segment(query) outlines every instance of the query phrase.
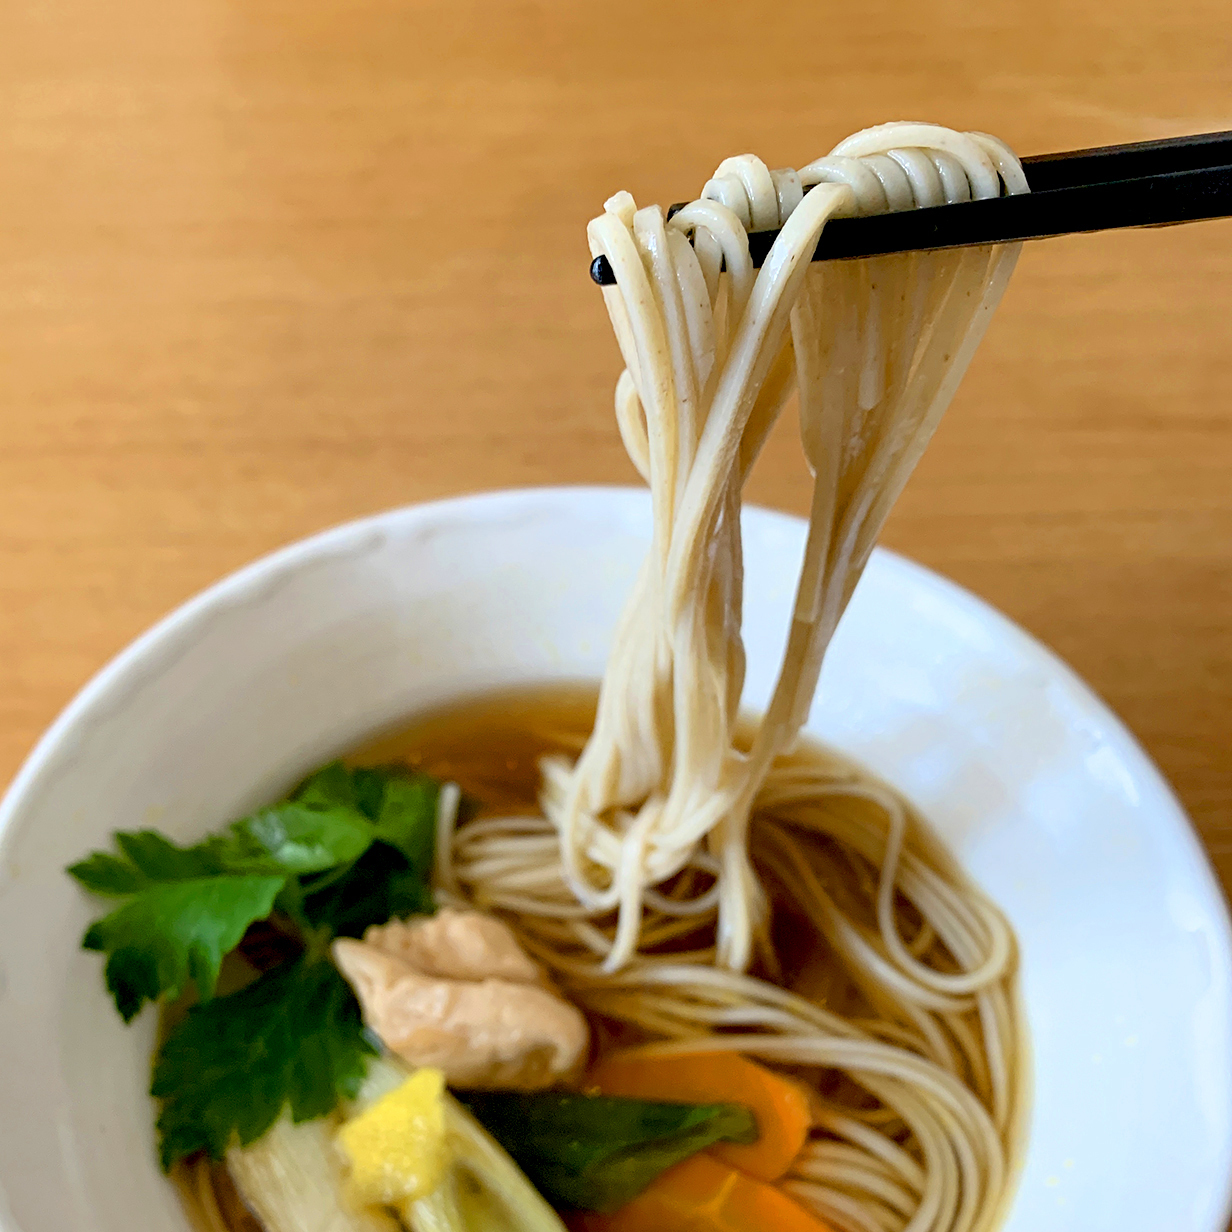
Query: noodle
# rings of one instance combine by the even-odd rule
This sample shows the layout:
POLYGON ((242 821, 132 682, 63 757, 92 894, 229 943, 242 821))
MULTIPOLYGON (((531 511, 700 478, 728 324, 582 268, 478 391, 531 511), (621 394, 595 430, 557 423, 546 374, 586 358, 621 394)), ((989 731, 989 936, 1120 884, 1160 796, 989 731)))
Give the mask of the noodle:
POLYGON ((1011 1181, 1010 1159, 1023 1116, 1013 934, 998 911, 920 838, 920 824, 894 792, 834 760, 794 746, 812 703, 824 654, 888 513, 947 407, 1004 290, 1018 250, 997 246, 812 265, 809 258, 829 218, 1026 191, 1018 161, 994 138, 905 123, 861 132, 800 171, 771 171, 751 155, 724 161, 700 198, 670 219, 620 193, 589 226, 592 253, 607 256, 618 280, 604 295, 626 366, 615 391, 619 431, 653 498, 653 541, 617 628, 591 736, 576 759, 559 753, 542 762, 541 818, 487 818, 457 828, 446 867, 448 897, 505 913, 529 950, 583 1008, 662 1052, 734 1049, 810 1077, 823 1093, 816 1134, 783 1185, 837 1229, 855 1232, 988 1232, 1001 1216, 1011 1181), (746 742, 736 738, 745 662, 741 634, 741 489, 776 417, 794 391, 814 486, 807 541, 783 663, 766 712, 746 742), (825 965, 811 986, 775 926, 783 909, 825 965), (751 267, 747 231, 782 227, 760 273, 751 267))

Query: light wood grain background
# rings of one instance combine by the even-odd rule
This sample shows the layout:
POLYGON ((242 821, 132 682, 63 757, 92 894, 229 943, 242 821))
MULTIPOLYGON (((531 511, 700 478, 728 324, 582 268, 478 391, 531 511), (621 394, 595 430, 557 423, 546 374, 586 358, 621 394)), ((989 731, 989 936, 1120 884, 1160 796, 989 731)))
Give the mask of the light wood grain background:
MULTIPOLYGON (((609 409, 617 358, 599 295, 586 279, 585 221, 616 188, 665 203, 694 193, 723 155, 751 149, 773 165, 800 165, 860 126, 914 117, 998 132, 1024 153, 1232 127, 1232 15, 1225 0, 870 0, 844 7, 803 0, 772 5, 627 0, 622 6, 540 0, 12 0, 0 7, 0 782, 9 778, 42 729, 95 669, 170 607, 256 555, 333 523, 405 502, 501 485, 631 480, 609 409)), ((1067 240, 1031 246, 967 382, 887 529, 886 542, 972 587, 1059 651, 1122 715, 1176 786, 1228 885, 1232 869, 1232 222, 1067 240)), ((802 512, 807 486, 793 431, 779 430, 752 487, 754 498, 802 512)))

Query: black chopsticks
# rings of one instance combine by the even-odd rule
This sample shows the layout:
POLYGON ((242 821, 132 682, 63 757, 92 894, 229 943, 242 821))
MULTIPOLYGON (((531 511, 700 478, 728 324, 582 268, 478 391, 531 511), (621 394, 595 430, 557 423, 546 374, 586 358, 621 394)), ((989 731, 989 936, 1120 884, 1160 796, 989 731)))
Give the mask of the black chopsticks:
MULTIPOLYGON (((849 259, 897 252, 1010 242, 1129 227, 1161 226, 1232 216, 1232 132, 1221 132, 1031 157, 1022 160, 1031 193, 828 222, 812 260, 849 259)), ((749 234, 750 253, 755 267, 761 266, 779 231, 749 234)), ((591 263, 591 278, 600 285, 615 285, 615 275, 602 255, 591 263)))

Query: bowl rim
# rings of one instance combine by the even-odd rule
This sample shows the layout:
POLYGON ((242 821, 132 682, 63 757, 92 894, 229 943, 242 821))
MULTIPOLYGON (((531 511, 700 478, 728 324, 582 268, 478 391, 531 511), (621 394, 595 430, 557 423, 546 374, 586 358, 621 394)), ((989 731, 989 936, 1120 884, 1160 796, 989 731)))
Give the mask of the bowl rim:
MULTIPOLYGON (((68 702, 30 750, 0 800, 0 857, 11 826, 21 815, 27 798, 36 792, 79 726, 112 704, 115 692, 160 669, 179 644, 190 642, 202 624, 260 590, 278 585, 310 562, 355 551, 395 530, 403 535, 455 517, 490 522, 517 515, 530 502, 568 506, 599 499, 620 518, 642 517, 649 503, 646 489, 630 485, 579 484, 534 486, 482 491, 390 508, 318 531, 271 551, 229 573, 173 608, 101 666, 68 702)), ((905 576, 990 626, 1000 638, 1083 698, 1102 733, 1134 766, 1172 812, 1158 817, 1188 858, 1218 945, 1217 962, 1232 972, 1232 918, 1225 893, 1195 827, 1166 778, 1126 724, 1082 677, 1050 648, 990 604, 951 579, 880 545, 874 550, 884 568, 905 576)), ((1222 1144, 1223 1214, 1211 1232, 1223 1232, 1232 1217, 1232 1138, 1222 1144)), ((750 503, 743 510, 768 523, 799 530, 804 518, 750 503)))

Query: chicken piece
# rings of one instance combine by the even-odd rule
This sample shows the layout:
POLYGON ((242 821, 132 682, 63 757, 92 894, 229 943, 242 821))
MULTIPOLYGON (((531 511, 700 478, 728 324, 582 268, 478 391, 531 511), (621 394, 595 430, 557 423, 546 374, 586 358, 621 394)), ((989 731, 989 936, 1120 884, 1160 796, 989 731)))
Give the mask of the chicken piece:
POLYGON ((391 921, 384 925, 371 926, 364 934, 364 942, 406 962, 422 975, 473 981, 494 978, 520 983, 545 984, 544 972, 522 949, 512 931, 500 919, 478 912, 444 908, 433 916, 391 921))
POLYGON ((540 968, 523 952, 509 929, 502 922, 478 912, 441 910, 438 916, 370 928, 362 941, 339 939, 333 943, 333 954, 340 971, 356 991, 365 1020, 390 1050, 415 1067, 431 1066, 443 1071, 450 1086, 527 1090, 543 1089, 576 1074, 584 1060, 589 1032, 583 1015, 549 986, 540 968))

